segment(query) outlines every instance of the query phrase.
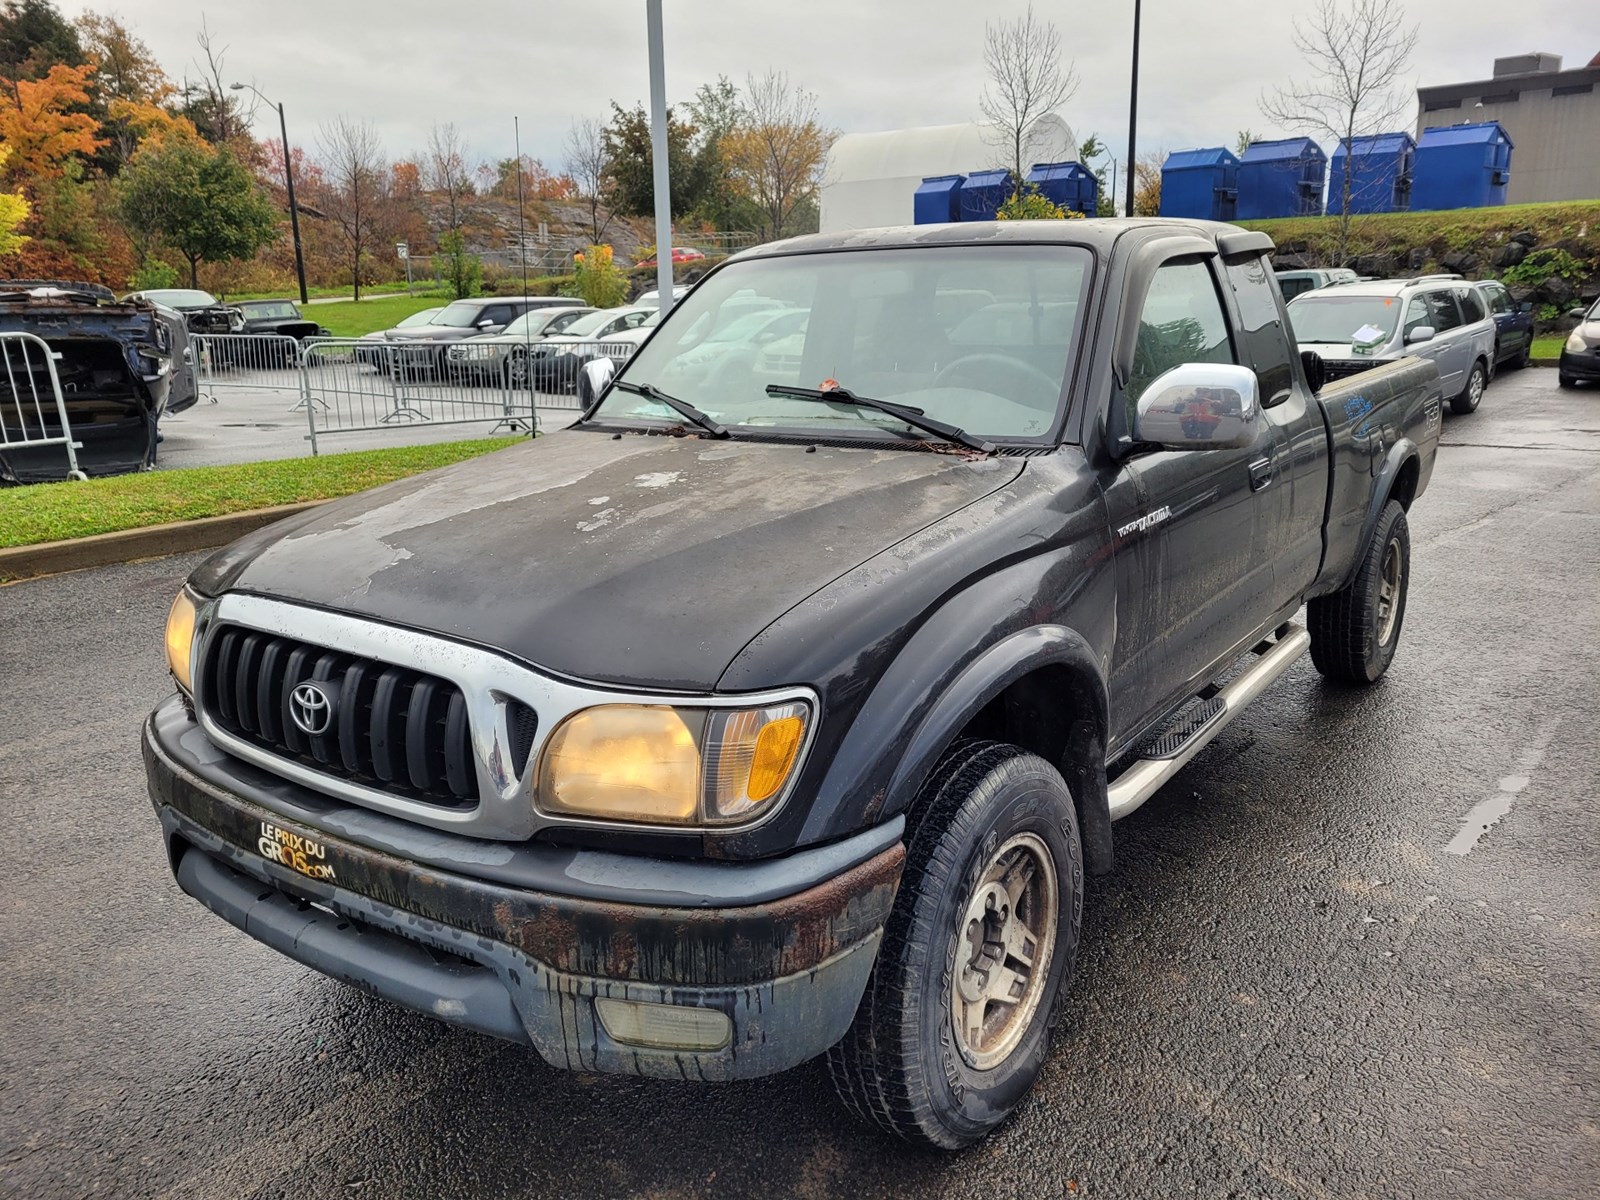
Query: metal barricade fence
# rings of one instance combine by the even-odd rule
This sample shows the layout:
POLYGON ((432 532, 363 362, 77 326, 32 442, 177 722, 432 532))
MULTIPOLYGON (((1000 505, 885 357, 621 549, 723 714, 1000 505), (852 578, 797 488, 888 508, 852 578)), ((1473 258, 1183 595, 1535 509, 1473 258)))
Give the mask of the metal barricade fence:
POLYGON ((429 427, 478 423, 530 432, 536 428, 538 396, 506 375, 476 363, 453 362, 448 357, 449 343, 420 341, 348 339, 315 339, 305 342, 301 371, 304 382, 303 400, 313 455, 320 437, 345 433, 378 431, 406 424, 427 423, 429 427))
POLYGON ((224 334, 191 334, 189 338, 200 394, 214 403, 218 402, 218 393, 230 390, 257 392, 283 392, 303 396, 303 383, 300 371, 301 343, 292 337, 282 335, 224 334))
POLYGON ((72 436, 56 362, 58 356, 41 337, 22 331, 0 331, 0 357, 5 369, 0 384, 0 455, 13 450, 31 450, 62 446, 67 464, 66 478, 76 480, 87 478, 78 465, 76 451, 82 446, 72 436))

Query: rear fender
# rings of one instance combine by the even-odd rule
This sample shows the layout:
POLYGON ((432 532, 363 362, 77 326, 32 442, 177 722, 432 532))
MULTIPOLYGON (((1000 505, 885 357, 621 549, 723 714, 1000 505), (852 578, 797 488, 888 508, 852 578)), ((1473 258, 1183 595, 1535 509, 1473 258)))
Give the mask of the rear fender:
MULTIPOLYGON (((1360 537, 1356 545, 1356 553, 1341 586, 1347 585, 1360 568, 1365 549, 1369 544, 1387 502, 1394 495, 1397 483, 1408 464, 1414 460, 1420 464, 1421 459, 1418 447, 1408 438, 1401 438, 1387 452, 1377 472, 1368 508, 1363 520, 1360 537)), ((1411 495, 1404 496, 1403 501, 1407 506, 1414 495, 1414 490, 1411 495)))

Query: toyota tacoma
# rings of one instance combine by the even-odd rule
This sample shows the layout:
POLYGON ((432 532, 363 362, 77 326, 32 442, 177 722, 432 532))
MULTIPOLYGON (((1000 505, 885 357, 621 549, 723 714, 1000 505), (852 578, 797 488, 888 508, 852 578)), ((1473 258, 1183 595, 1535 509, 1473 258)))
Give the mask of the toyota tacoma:
POLYGON ((143 740, 149 785, 178 887, 245 932, 322 973, 452 1023, 526 1044, 557 1068, 713 1081, 768 1075, 824 1053, 845 1105, 891 1134, 946 1149, 977 1142, 1020 1104, 1044 1063, 1077 954, 1086 874, 1113 868, 1114 823, 1140 806, 1307 651, 1325 677, 1369 685, 1389 668, 1402 632, 1411 559, 1406 517, 1433 471, 1442 408, 1437 367, 1408 357, 1321 388, 1320 360, 1297 354, 1263 234, 1212 223, 1131 219, 926 226, 806 237, 744 251, 708 273, 621 368, 601 357, 583 368, 597 397, 573 427, 499 453, 332 503, 241 539, 195 569, 171 609, 165 645, 178 690, 149 717, 143 740), (807 317, 782 354, 697 354, 725 307, 757 298, 807 317))

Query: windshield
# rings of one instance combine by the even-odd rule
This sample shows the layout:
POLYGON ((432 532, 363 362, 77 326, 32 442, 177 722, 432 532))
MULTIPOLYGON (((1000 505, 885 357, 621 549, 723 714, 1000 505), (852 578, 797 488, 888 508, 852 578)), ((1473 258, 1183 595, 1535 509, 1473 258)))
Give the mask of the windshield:
MULTIPOLYGON (((981 243, 939 247, 848 251, 756 259, 730 265, 697 284, 672 313, 663 330, 630 360, 621 376, 690 403, 724 425, 826 431, 831 435, 913 433, 906 421, 845 403, 831 405, 765 394, 769 383, 814 388, 836 385, 865 396, 919 408, 928 416, 987 437, 1044 438, 1053 426, 1077 332, 1090 255, 1082 248, 1066 246, 988 246, 981 243)), ((612 389, 596 415, 679 423, 679 415, 647 398, 612 389)))
POLYGON ((1336 292, 1316 291, 1297 298, 1287 307, 1292 328, 1298 343, 1351 343, 1357 330, 1367 326, 1376 327, 1388 337, 1393 336, 1403 306, 1400 300, 1394 296, 1342 295, 1336 292))
POLYGON ((559 307, 533 309, 517 318, 505 327, 501 336, 508 337, 536 336, 553 326, 558 329, 563 329, 573 322, 573 310, 559 307))
POLYGON ((428 324, 456 328, 465 328, 473 326, 479 318, 483 308, 481 304, 471 301, 456 301, 440 310, 428 324))
POLYGON ((264 302, 244 302, 240 306, 249 316, 260 318, 295 318, 299 315, 292 303, 285 301, 266 301, 264 302))
POLYGON ((146 298, 157 304, 176 309, 193 308, 212 306, 218 303, 215 297, 205 291, 190 289, 161 289, 142 293, 146 298))
POLYGON ((433 318, 442 312, 442 308, 432 307, 421 311, 405 318, 397 323, 396 328, 408 328, 432 323, 433 318))

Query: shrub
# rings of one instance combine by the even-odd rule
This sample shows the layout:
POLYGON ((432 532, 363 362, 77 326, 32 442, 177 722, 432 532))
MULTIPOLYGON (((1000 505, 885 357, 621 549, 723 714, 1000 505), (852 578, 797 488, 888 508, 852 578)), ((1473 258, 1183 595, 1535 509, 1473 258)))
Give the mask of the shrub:
POLYGON ((1509 285, 1534 286, 1552 277, 1557 277, 1573 282, 1581 280, 1587 272, 1583 262, 1565 250, 1552 248, 1532 252, 1520 263, 1503 272, 1502 281, 1509 285))
POLYGON ((1075 219, 1081 219, 1084 214, 1060 207, 1048 199, 1036 186, 1023 185, 999 207, 996 213, 996 220, 1075 219))
POLYGON ((613 248, 609 245, 595 245, 574 256, 574 276, 570 290, 563 288, 564 293, 581 297, 587 305, 597 308, 609 308, 621 304, 627 296, 629 284, 628 276, 615 264, 613 248))
POLYGON ((459 230, 451 230, 438 238, 440 267, 444 281, 455 298, 460 299, 475 296, 483 284, 483 265, 479 256, 466 252, 464 236, 459 230))
POLYGON ((131 290, 138 291, 173 288, 178 282, 178 272, 172 265, 158 258, 150 258, 134 272, 129 281, 131 290))

